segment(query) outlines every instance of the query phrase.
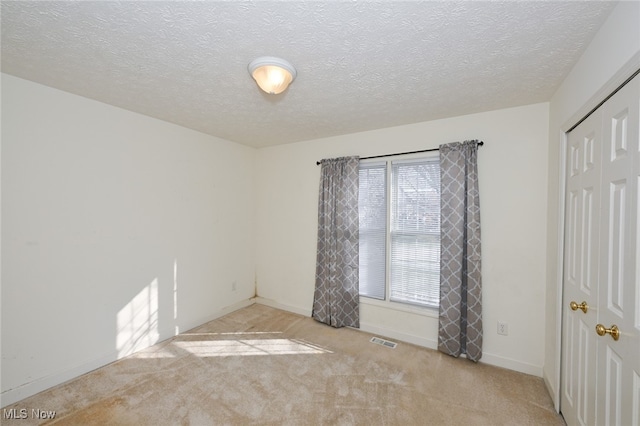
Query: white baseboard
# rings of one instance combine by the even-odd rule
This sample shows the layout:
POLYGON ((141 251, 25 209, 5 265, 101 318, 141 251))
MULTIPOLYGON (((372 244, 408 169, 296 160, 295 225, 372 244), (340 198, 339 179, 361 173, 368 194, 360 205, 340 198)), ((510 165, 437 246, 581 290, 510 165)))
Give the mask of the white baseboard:
MULTIPOLYGON (((125 357, 126 356, 118 356, 117 350, 102 356, 75 366, 56 372, 44 377, 39 378, 33 381, 5 391, 0 394, 0 407, 4 407, 66 382, 125 357)), ((179 331, 182 332, 216 319, 235 311, 251 305, 255 303, 254 299, 247 299, 221 309, 197 321, 183 325, 184 329, 179 331)), ((162 336, 158 343, 174 336, 175 334, 167 336, 162 336)))
POLYGON ((371 324, 360 322, 360 330, 383 337, 394 340, 398 340, 404 342, 431 349, 437 349, 437 342, 431 339, 400 332, 371 324))
MULTIPOLYGON (((360 330, 387 338, 394 339, 404 342, 411 343, 425 348, 437 350, 437 341, 423 337, 404 333, 369 324, 361 323, 360 330)), ((525 363, 512 359, 484 352, 480 362, 495 366, 504 368, 540 377, 542 377, 542 367, 525 363)))
MULTIPOLYGON (((53 374, 5 391, 0 394, 0 407, 4 407, 36 394, 52 387, 58 385, 118 360, 118 353, 114 351, 101 357, 53 374)), ((284 304, 260 297, 250 298, 221 309, 193 324, 186 324, 184 331, 195 327, 256 303, 309 317, 311 316, 311 310, 284 304)), ((437 341, 362 322, 359 329, 365 332, 431 349, 437 349, 437 341)), ((491 354, 484 353, 481 362, 492 365, 513 370, 543 378, 549 391, 553 389, 549 384, 548 378, 544 377, 542 367, 491 354)), ((165 340, 174 336, 170 336, 161 340, 165 340)))
POLYGON ((504 368, 539 377, 543 377, 543 370, 542 366, 538 366, 526 363, 516 360, 492 354, 488 353, 483 353, 480 362, 504 368))
POLYGON ((118 354, 116 350, 111 353, 76 366, 39 378, 33 381, 2 392, 0 396, 0 406, 4 407, 63 383, 118 360, 118 354))
POLYGON ((554 403, 554 406, 557 412, 559 412, 559 397, 555 388, 551 385, 551 381, 549 379, 548 375, 543 370, 543 379, 546 387, 554 403))
MULTIPOLYGON (((361 322, 359 330, 393 340, 404 342, 431 349, 437 350, 437 341, 423 337, 405 333, 371 324, 361 322)), ((543 371, 542 366, 533 365, 516 360, 484 352, 480 362, 495 366, 512 370, 539 377, 543 377, 543 371)), ((256 296, 253 300, 257 303, 306 316, 311 316, 311 310, 283 304, 272 300, 256 296)))
POLYGON ((293 306, 280 303, 273 300, 264 298, 259 296, 252 299, 256 303, 290 312, 309 317, 311 316, 312 312, 310 309, 307 309, 293 306))
MULTIPOLYGON (((361 323, 360 330, 387 338, 394 339, 404 342, 410 343, 427 348, 437 350, 437 341, 423 337, 404 333, 369 324, 361 323)), ((484 352, 480 362, 495 366, 504 368, 536 376, 541 378, 543 370, 541 366, 532 365, 520 361, 484 352)))
POLYGON ((182 333, 206 323, 214 320, 243 308, 255 304, 254 298, 250 298, 233 304, 223 308, 209 315, 191 323, 185 325, 183 330, 182 327, 179 332, 182 333))

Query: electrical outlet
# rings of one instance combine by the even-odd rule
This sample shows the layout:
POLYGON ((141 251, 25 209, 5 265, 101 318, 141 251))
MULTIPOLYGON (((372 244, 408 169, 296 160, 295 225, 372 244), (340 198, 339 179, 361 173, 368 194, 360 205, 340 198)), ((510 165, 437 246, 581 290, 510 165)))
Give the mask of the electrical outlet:
POLYGON ((507 336, 508 334, 508 324, 504 322, 500 322, 500 320, 497 324, 497 334, 507 336))
POLYGON ((232 291, 234 291, 235 292, 237 288, 237 282, 235 281, 233 281, 231 285, 232 291))

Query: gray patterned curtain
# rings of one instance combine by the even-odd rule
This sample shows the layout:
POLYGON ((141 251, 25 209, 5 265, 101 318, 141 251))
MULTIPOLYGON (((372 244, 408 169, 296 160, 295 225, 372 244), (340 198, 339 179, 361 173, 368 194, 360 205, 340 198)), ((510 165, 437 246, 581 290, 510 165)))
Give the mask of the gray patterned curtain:
POLYGON ((330 160, 322 160, 318 208, 318 232, 316 278, 312 317, 318 321, 337 327, 349 326, 359 328, 359 217, 358 213, 359 157, 344 157, 330 160))
POLYGON ((482 356, 481 267, 480 216, 477 165, 477 154, 478 140, 440 145, 441 188, 441 246, 439 323, 438 350, 456 357, 463 353, 471 360, 477 362, 482 356))

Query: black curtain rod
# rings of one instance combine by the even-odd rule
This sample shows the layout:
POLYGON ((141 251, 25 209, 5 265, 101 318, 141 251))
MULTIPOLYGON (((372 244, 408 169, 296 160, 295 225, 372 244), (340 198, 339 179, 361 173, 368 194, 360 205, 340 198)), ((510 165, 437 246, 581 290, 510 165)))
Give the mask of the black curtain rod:
MULTIPOLYGON (((439 148, 433 148, 431 149, 422 150, 407 152, 405 152, 389 154, 380 155, 365 157, 360 158, 360 160, 372 159, 379 158, 394 156, 405 155, 411 154, 428 152, 439 151, 439 148)), ((479 141, 476 145, 480 146, 484 145, 484 141, 479 141)), ((316 164, 319 165, 321 164, 321 161, 317 161, 316 164)))
POLYGON ((583 122, 599 108, 619 91, 628 83, 635 77, 640 73, 640 69, 638 69, 627 79, 621 84, 611 93, 607 96, 593 108, 582 118, 568 130, 567 130, 566 134, 572 131, 579 125, 583 122))

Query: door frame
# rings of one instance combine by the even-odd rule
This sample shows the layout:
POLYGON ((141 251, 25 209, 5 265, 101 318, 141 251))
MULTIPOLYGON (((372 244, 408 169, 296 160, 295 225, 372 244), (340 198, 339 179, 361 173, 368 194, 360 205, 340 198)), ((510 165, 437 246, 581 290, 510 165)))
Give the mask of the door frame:
POLYGON ((557 166, 559 171, 558 188, 557 258, 556 285, 556 305, 555 344, 555 363, 556 367, 553 376, 549 379, 554 381, 553 386, 546 385, 557 390, 552 395, 555 410, 559 413, 561 409, 560 405, 562 388, 561 386, 562 334, 563 319, 562 314, 563 309, 564 271, 564 247, 566 187, 566 160, 569 132, 603 103, 607 99, 624 85, 640 68, 640 52, 638 52, 623 66, 586 102, 566 121, 561 125, 559 138, 560 146, 560 153, 557 166))

